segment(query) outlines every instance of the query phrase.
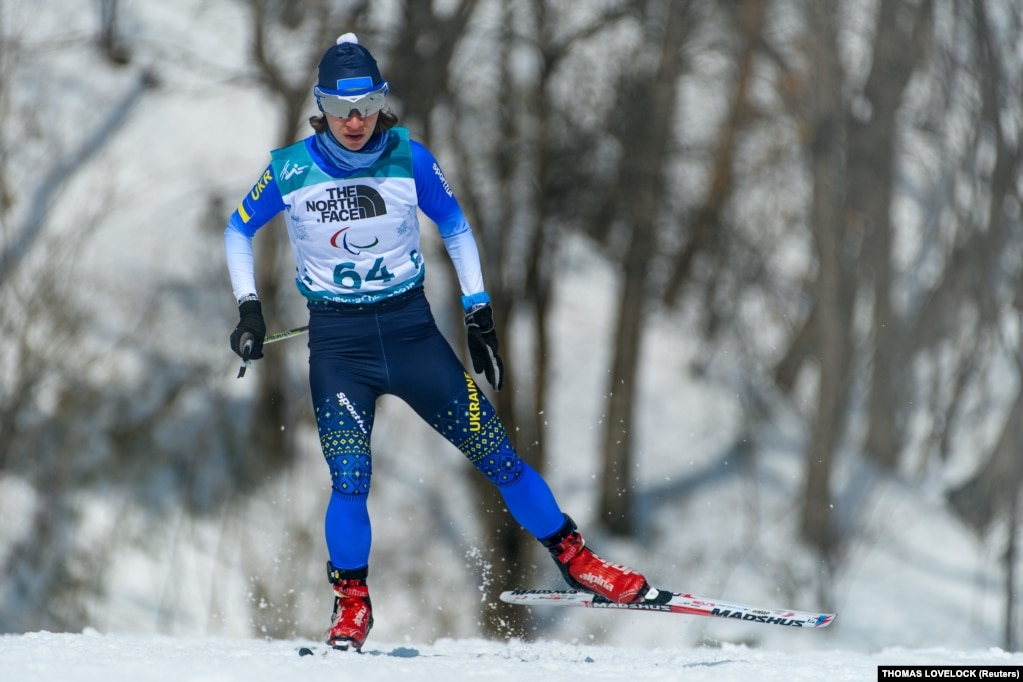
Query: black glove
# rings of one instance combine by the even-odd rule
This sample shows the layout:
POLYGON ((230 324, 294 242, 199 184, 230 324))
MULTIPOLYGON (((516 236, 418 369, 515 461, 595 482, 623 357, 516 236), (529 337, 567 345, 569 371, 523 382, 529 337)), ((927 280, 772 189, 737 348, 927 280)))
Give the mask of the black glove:
POLYGON ((230 337, 230 343, 232 350, 242 358, 255 360, 263 357, 262 349, 266 330, 259 300, 247 300, 240 304, 239 308, 240 320, 230 337), (244 346, 250 339, 252 343, 248 358, 244 354, 244 346))
POLYGON ((475 306, 466 314, 465 321, 467 329, 468 347, 474 371, 478 373, 483 373, 488 381, 497 391, 503 387, 504 370, 503 362, 497 352, 499 346, 494 324, 492 308, 489 302, 475 306))

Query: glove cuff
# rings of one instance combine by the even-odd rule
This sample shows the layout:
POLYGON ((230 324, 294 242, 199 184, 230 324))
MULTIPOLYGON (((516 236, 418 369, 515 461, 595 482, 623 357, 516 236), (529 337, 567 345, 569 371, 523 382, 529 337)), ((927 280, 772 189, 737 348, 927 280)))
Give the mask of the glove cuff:
POLYGON ((261 315, 261 304, 259 300, 244 300, 239 306, 239 312, 242 317, 251 314, 261 315))
POLYGON ((474 306, 491 302, 489 295, 484 291, 467 296, 463 295, 461 298, 464 312, 468 313, 474 306))

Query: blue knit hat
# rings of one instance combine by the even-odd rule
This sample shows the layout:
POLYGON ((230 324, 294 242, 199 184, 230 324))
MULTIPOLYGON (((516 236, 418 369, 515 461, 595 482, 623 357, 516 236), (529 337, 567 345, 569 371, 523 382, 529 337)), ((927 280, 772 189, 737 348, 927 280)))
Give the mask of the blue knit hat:
POLYGON ((382 79, 376 61, 368 50, 359 44, 354 33, 346 33, 338 38, 337 43, 326 51, 319 64, 317 89, 326 94, 352 96, 361 95, 387 88, 387 83, 382 79))

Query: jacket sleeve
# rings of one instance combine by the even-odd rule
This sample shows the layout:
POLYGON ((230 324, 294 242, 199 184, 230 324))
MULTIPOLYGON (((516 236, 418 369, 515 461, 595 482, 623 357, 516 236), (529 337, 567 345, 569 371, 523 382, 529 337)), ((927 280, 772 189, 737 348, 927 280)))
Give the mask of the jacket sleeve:
POLYGON ((458 202, 435 158, 423 145, 411 140, 414 175, 419 206, 423 213, 435 223, 455 268, 463 296, 463 306, 470 307, 466 302, 479 300, 485 292, 479 252, 474 236, 458 202))
POLYGON ((229 218, 224 235, 225 252, 230 277, 235 298, 239 300, 248 295, 257 293, 255 278, 255 263, 252 240, 256 232, 284 209, 284 202, 274 178, 272 168, 268 166, 250 192, 241 202, 229 218))

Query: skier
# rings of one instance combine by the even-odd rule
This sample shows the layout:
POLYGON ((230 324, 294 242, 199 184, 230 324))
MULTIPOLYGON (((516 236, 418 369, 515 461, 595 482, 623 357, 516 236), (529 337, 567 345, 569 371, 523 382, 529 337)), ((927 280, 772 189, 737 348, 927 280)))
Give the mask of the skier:
POLYGON ((621 603, 641 601, 656 594, 641 574, 599 558, 586 546, 573 521, 560 508, 545 480, 517 455, 495 410, 438 330, 424 293, 424 260, 420 248, 419 208, 436 224, 459 277, 471 363, 497 391, 503 386, 504 369, 476 243, 459 205, 432 154, 409 135, 385 105, 389 87, 370 52, 349 32, 323 54, 313 92, 321 114, 310 119, 315 134, 272 153, 270 164, 230 218, 225 231, 226 259, 241 318, 229 339, 233 352, 259 360, 266 330, 256 287, 252 240, 255 232, 283 211, 296 263, 296 283, 309 309, 309 371, 311 394, 322 450, 332 477, 332 491, 325 517, 328 578, 333 587, 334 607, 326 642, 339 649, 361 648, 374 621, 367 580, 371 533, 367 504, 372 468, 370 442, 378 396, 396 394, 457 448, 499 489, 513 518, 545 545, 570 586, 621 603))

